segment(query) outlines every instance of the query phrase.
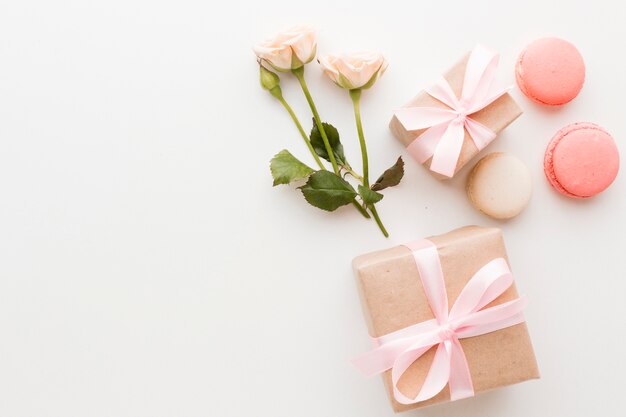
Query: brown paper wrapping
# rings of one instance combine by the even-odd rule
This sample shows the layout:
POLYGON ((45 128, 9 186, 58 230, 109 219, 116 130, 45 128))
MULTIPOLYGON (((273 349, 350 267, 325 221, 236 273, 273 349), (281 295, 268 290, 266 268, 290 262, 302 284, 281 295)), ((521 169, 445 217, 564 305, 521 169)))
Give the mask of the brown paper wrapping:
MULTIPOLYGON (((484 109, 471 115, 471 118, 486 126, 497 134, 505 128, 522 114, 522 110, 510 95, 506 93, 484 109)), ((468 53, 465 57, 453 66, 444 76, 457 96, 460 97, 464 80, 465 71, 470 54, 468 53)), ((427 129, 407 131, 394 115, 389 125, 390 129, 396 138, 406 147, 427 129)), ((455 171, 455 174, 479 152, 467 131, 465 131, 465 137, 455 171)), ((424 91, 422 91, 403 107, 447 107, 446 105, 429 95, 424 91)), ((429 170, 437 179, 448 179, 448 177, 429 170)), ((431 158, 424 163, 425 167, 430 168, 431 158)))
MULTIPOLYGON (((396 247, 360 256, 353 261, 353 265, 369 330, 371 337, 379 337, 434 317, 425 296, 414 259, 409 249, 403 246, 396 247)), ((514 326, 483 335, 460 340, 471 372, 474 389, 477 393, 539 377, 539 372, 526 324, 522 323, 514 326)), ((450 308, 462 289, 473 275, 485 264, 495 258, 502 257, 508 260, 500 229, 469 226, 441 235, 428 238, 436 245, 441 261, 450 308)), ((432 363, 435 349, 431 349, 411 366, 399 381, 398 387, 406 396, 415 397, 432 363)), ((412 405, 403 405, 394 400, 391 379, 391 370, 384 372, 383 377, 393 409, 397 412, 449 401, 450 397, 448 386, 432 399, 412 405)), ((514 283, 508 290, 486 307, 499 304, 519 297, 514 283)))

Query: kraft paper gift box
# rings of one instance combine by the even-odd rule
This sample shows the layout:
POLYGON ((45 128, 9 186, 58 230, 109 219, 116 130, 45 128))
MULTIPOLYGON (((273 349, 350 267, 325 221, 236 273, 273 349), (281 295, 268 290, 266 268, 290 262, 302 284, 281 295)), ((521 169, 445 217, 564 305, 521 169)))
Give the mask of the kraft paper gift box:
MULTIPOLYGON (((497 135, 522 114, 522 110, 509 93, 505 93, 484 108, 467 116, 486 127, 497 135)), ((432 157, 422 163, 437 179, 446 179, 452 177, 480 152, 474 141, 466 129, 464 135, 461 148, 453 175, 443 175, 431 170, 432 157)), ((472 53, 467 54, 443 75, 457 98, 461 97, 466 70, 472 53)), ((409 147, 417 138, 425 132, 427 128, 415 130, 407 130, 395 114, 390 122, 389 127, 393 134, 405 147, 409 147)), ((404 108, 417 107, 436 107, 446 109, 451 108, 435 98, 424 90, 403 106, 404 108)))
MULTIPOLYGON (((364 311, 371 338, 377 338, 432 319, 434 315, 427 300, 412 251, 405 246, 398 246, 356 257, 353 264, 364 311)), ((488 333, 459 340, 467 362, 474 393, 478 393, 540 377, 526 323, 522 322, 488 333)), ((506 268, 508 260, 500 229, 468 226, 445 234, 428 238, 436 247, 439 257, 450 308, 472 276, 487 263, 497 258, 502 258, 506 268)), ((410 398, 415 398, 433 362, 436 348, 432 348, 412 363, 399 380, 397 386, 400 392, 410 398)), ((449 383, 436 396, 416 404, 404 405, 395 400, 391 378, 391 370, 386 370, 382 375, 393 409, 397 412, 450 401, 449 383)), ((519 298, 516 288, 514 283, 484 308, 500 305, 519 298)))

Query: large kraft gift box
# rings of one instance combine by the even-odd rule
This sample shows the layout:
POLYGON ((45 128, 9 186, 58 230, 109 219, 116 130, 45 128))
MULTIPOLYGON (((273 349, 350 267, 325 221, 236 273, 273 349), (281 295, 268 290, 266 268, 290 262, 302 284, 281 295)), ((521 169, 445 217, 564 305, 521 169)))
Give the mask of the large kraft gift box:
MULTIPOLYGON (((411 251, 405 245, 359 256, 353 262, 365 316, 371 337, 376 338, 434 318, 423 289, 416 264, 411 251)), ((460 340, 470 371, 475 393, 482 392, 531 379, 539 378, 539 372, 526 324, 521 323, 490 333, 460 340)), ((450 306, 452 306, 463 288, 474 274, 489 261, 500 257, 508 260, 500 229, 469 226, 445 234, 427 238, 437 246, 450 306)), ((412 398, 416 395, 424 380, 433 360, 435 349, 431 349, 411 365, 399 381, 398 388, 403 394, 412 398)), ((393 408, 397 412, 449 401, 450 395, 448 387, 431 399, 413 405, 403 405, 394 400, 390 369, 382 374, 393 408)), ((519 298, 514 284, 485 308, 519 298)))
MULTIPOLYGON (((498 134, 519 117, 523 112, 510 94, 506 93, 488 106, 481 110, 470 115, 471 118, 491 129, 494 133, 498 134)), ((443 75, 456 95, 460 97, 464 81, 465 73, 470 54, 470 52, 443 75)), ((397 139, 407 148, 415 139, 423 133, 426 129, 407 131, 397 118, 393 116, 389 128, 397 139)), ((455 174, 480 152, 466 130, 464 140, 456 167, 455 174)), ((422 91, 403 107, 437 107, 448 108, 445 104, 434 98, 425 91, 422 91)), ((438 179, 448 179, 448 177, 429 170, 430 173, 438 179)), ((424 163, 425 167, 430 168, 431 158, 424 163)))

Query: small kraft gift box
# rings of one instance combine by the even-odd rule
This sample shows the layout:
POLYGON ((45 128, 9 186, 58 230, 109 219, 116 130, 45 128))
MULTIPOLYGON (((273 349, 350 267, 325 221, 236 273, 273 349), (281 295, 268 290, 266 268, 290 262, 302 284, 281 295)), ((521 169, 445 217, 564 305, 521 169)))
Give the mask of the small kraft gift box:
POLYGON ((540 377, 523 312, 527 299, 518 295, 507 257, 500 229, 469 226, 444 234, 356 257, 353 264, 364 311, 375 348, 353 361, 360 370, 369 375, 382 374, 393 408, 396 412, 469 397, 481 392, 540 377))
POLYGON ((395 111, 390 124, 390 129, 394 135, 417 161, 427 167, 434 176, 439 179, 451 178, 466 164, 491 142, 505 128, 522 114, 522 110, 507 92, 511 88, 495 90, 492 89, 498 63, 498 55, 483 46, 479 45, 457 63, 434 85, 421 92, 402 108, 395 111))

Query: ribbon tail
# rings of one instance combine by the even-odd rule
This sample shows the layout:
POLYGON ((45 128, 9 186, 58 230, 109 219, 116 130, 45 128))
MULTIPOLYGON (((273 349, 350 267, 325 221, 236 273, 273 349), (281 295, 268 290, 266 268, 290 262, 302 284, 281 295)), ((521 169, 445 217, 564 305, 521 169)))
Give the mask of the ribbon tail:
POLYGON ((432 86, 425 90, 429 95, 438 100, 449 107, 456 110, 459 106, 459 101, 451 87, 448 82, 444 77, 440 77, 440 79, 432 86))
POLYGON ((454 176, 456 168, 461 151, 464 139, 464 125, 461 119, 454 119, 448 126, 434 152, 430 167, 430 170, 438 173, 450 178, 454 176))
POLYGON ((471 374, 463 349, 458 339, 454 338, 451 344, 450 369, 450 375, 448 384, 450 392, 451 400, 453 401, 474 396, 474 392, 471 374))
POLYGON ((364 354, 351 361, 361 372, 368 376, 380 374, 393 367, 396 358, 404 352, 408 348, 415 342, 408 339, 400 339, 383 345, 364 354))
POLYGON ((391 368, 398 357, 416 343, 416 335, 431 334, 438 329, 439 325, 435 319, 431 319, 385 335, 377 338, 372 339, 376 347, 370 351, 363 354, 351 361, 360 371, 368 376, 379 374, 391 368))
POLYGON ((433 397, 444 389, 448 382, 450 371, 450 351, 446 348, 445 343, 440 343, 437 348, 433 361, 425 380, 416 397, 412 399, 401 393, 397 387, 397 384, 402 374, 408 366, 400 373, 396 372, 396 364, 392 369, 392 379, 394 394, 397 401, 402 404, 412 404, 424 401, 433 397))
POLYGON ((487 127, 480 123, 468 117, 465 121, 465 128, 468 132, 474 143, 479 151, 483 149, 496 138, 496 133, 487 127))
POLYGON ((442 137, 446 130, 448 125, 445 123, 429 128, 408 145, 407 150, 412 157, 418 162, 422 164, 432 157, 442 137))

